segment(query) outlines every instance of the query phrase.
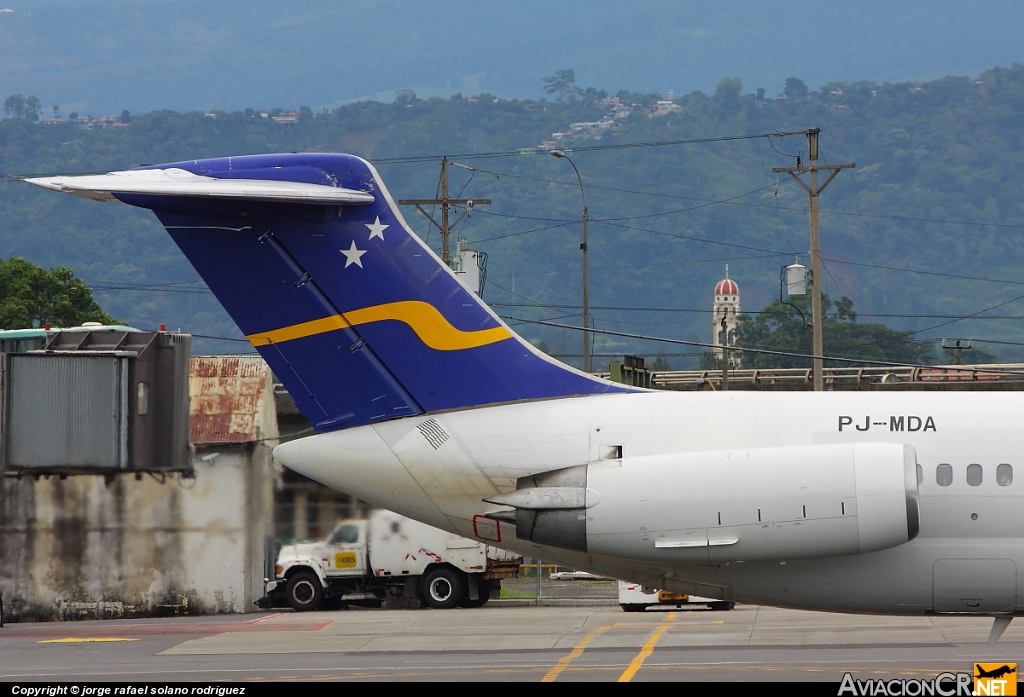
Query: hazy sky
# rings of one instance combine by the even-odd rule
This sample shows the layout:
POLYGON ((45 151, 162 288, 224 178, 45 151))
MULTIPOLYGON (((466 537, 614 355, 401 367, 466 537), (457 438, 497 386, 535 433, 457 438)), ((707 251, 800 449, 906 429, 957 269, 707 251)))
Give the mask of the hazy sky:
POLYGON ((36 94, 44 103, 96 111, 321 106, 369 96, 390 99, 395 89, 412 88, 421 96, 484 92, 535 99, 543 95, 541 78, 563 68, 576 69, 578 84, 615 91, 668 92, 711 91, 724 76, 741 77, 746 92, 762 87, 771 95, 779 93, 787 76, 801 77, 812 89, 832 80, 904 81, 933 79, 949 73, 974 75, 989 68, 1021 61, 1024 3, 1014 0, 883 2, 832 3, 798 0, 788 2, 651 0, 630 3, 608 0, 425 1, 413 0, 311 0, 286 3, 263 0, 0 0, 13 12, 0 12, 0 99, 11 93, 36 94))

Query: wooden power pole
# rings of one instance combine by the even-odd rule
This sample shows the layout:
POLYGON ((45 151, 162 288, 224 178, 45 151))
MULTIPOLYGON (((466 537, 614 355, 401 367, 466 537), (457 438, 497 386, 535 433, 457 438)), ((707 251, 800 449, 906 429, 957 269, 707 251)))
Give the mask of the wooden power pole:
POLYGON ((441 197, 437 199, 402 199, 397 202, 401 205, 415 205, 418 210, 440 231, 442 240, 442 261, 447 265, 451 266, 451 259, 449 243, 449 237, 452 227, 470 213, 474 205, 487 205, 491 204, 491 199, 451 199, 448 195, 448 171, 449 163, 446 157, 442 158, 440 179, 441 187, 441 197), (441 223, 437 222, 422 206, 425 205, 441 205, 441 223), (450 219, 451 210, 457 205, 466 205, 465 210, 454 220, 450 219))
POLYGON ((772 168, 775 173, 787 173, 807 191, 809 196, 810 245, 812 292, 812 331, 813 391, 823 391, 823 327, 821 289, 822 285, 818 196, 837 175, 843 169, 856 167, 854 163, 818 165, 818 136, 821 129, 816 128, 792 134, 805 134, 808 141, 809 164, 801 164, 799 156, 795 167, 772 168), (818 180, 818 172, 825 170, 832 172, 819 187, 818 180), (810 186, 801 179, 797 175, 810 172, 810 186))

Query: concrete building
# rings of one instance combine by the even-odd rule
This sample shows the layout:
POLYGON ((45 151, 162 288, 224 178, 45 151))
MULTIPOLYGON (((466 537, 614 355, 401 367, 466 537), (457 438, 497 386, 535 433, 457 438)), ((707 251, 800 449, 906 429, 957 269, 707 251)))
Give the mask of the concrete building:
POLYGON ((265 543, 272 532, 275 471, 271 455, 278 433, 271 371, 259 356, 192 357, 189 372, 192 473, 43 476, 4 477, 0 485, 0 592, 6 617, 12 620, 147 616, 163 614, 251 611, 253 601, 262 595, 265 543))

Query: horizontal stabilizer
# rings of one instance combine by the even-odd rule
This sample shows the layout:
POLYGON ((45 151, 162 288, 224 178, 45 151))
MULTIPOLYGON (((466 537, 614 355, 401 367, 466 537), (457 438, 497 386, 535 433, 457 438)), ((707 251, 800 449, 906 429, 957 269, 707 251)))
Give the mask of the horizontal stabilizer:
POLYGON ((116 194, 135 194, 197 198, 227 199, 308 204, 356 205, 372 203, 375 199, 371 193, 314 183, 260 179, 230 178, 217 178, 196 174, 177 168, 134 170, 87 176, 62 176, 29 178, 24 181, 49 189, 69 193, 93 200, 107 201, 116 200, 116 194))

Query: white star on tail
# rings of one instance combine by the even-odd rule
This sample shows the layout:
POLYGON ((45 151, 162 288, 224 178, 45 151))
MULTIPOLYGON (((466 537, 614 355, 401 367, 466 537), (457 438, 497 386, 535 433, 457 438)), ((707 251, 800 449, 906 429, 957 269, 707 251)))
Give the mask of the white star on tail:
POLYGON ((363 268, 360 257, 367 252, 366 251, 357 249, 355 241, 352 241, 350 248, 346 250, 343 249, 339 250, 346 258, 345 268, 347 268, 351 265, 355 264, 361 268, 363 268))
POLYGON ((369 239, 373 239, 375 237, 379 237, 383 242, 384 238, 383 231, 390 226, 388 224, 381 224, 379 217, 378 215, 373 224, 365 224, 370 231, 369 239))

